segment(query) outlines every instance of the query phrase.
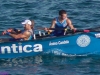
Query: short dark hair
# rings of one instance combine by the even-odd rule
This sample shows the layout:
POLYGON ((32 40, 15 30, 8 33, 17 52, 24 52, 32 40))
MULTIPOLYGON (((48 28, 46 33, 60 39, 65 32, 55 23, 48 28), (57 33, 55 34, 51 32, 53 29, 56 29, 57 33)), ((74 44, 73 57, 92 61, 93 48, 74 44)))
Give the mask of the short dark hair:
POLYGON ((66 14, 66 11, 64 10, 60 10, 59 13, 59 15, 66 14))

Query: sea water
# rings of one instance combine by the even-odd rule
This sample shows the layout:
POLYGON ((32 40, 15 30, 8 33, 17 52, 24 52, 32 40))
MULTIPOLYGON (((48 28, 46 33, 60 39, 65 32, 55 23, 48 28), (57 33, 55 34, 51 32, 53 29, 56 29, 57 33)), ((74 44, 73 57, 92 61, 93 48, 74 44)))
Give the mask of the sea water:
MULTIPOLYGON (((51 24, 52 19, 58 16, 58 14, 59 10, 64 9, 67 11, 68 17, 69 18, 70 18, 75 28, 88 28, 100 26, 100 0, 0 0, 0 33, 8 28, 14 28, 23 29, 21 23, 23 21, 26 19, 33 19, 35 22, 35 27, 40 26, 43 27, 49 27, 51 24)), ((61 56, 56 56, 46 55, 44 56, 40 56, 32 57, 34 56, 28 57, 19 58, 7 59, 0 59, 0 75, 100 75, 100 56, 98 55, 90 55, 76 56, 78 55, 70 56, 71 55, 63 57, 61 56)), ((2 39, 2 37, 5 38, 9 36, 1 36, 2 39)), ((35 28, 36 33, 38 30, 35 28)))

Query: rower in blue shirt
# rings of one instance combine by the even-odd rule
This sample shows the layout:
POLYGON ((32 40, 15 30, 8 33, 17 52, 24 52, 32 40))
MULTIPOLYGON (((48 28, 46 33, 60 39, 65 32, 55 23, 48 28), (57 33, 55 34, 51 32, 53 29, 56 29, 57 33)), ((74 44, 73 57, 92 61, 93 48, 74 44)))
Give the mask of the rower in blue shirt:
MULTIPOLYGON (((65 10, 60 10, 59 13, 59 17, 54 18, 50 27, 51 28, 52 28, 58 29, 63 28, 61 29, 69 27, 71 30, 75 30, 74 26, 73 26, 71 21, 67 16, 67 14, 65 10)), ((45 28, 45 32, 46 31, 51 33, 51 35, 58 36, 64 35, 64 30, 50 30, 47 28, 45 28)))
POLYGON ((10 41, 19 41, 28 40, 32 40, 33 36, 33 24, 31 20, 24 20, 26 21, 22 22, 22 24, 24 28, 24 30, 20 31, 18 31, 18 30, 14 28, 15 29, 11 28, 3 32, 3 35, 8 35, 12 37, 12 38, 8 40, 10 41), (19 32, 19 33, 18 34, 18 32, 19 32))

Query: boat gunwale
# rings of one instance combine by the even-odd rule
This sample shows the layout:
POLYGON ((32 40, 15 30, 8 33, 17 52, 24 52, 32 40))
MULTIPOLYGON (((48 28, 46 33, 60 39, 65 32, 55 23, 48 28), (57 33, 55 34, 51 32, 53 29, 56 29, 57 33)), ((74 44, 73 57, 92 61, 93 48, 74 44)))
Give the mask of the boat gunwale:
MULTIPOLYGON (((50 36, 46 37, 44 36, 43 38, 39 38, 31 40, 19 41, 10 41, 4 42, 0 42, 0 44, 7 43, 11 43, 15 42, 13 43, 18 42, 32 42, 33 41, 34 42, 44 40, 48 40, 61 38, 65 37, 76 36, 74 35, 84 34, 84 32, 78 32, 74 34, 70 33, 72 34, 65 34, 67 35, 56 37, 58 36, 52 36, 48 37, 50 36)), ((41 37, 41 36, 40 35, 40 37, 41 37)))

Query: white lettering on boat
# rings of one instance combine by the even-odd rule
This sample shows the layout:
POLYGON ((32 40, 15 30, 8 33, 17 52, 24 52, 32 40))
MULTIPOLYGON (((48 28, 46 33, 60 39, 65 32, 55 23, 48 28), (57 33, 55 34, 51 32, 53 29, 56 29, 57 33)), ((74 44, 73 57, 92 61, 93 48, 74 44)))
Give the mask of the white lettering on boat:
POLYGON ((58 45, 68 44, 70 42, 67 40, 62 41, 52 42, 50 40, 49 46, 58 45))
POLYGON ((21 44, 17 46, 16 44, 12 44, 11 46, 1 46, 1 54, 10 53, 8 54, 13 53, 21 53, 25 52, 26 53, 35 52, 39 52, 43 51, 42 45, 41 44, 27 45, 22 46, 21 44))
POLYGON ((98 34, 95 34, 96 38, 100 38, 100 33, 96 33, 98 34))

